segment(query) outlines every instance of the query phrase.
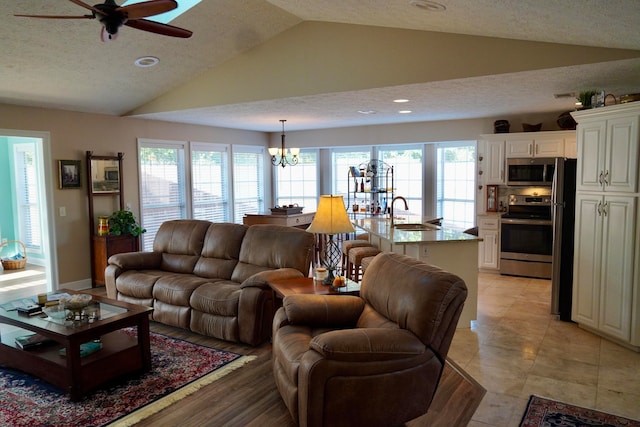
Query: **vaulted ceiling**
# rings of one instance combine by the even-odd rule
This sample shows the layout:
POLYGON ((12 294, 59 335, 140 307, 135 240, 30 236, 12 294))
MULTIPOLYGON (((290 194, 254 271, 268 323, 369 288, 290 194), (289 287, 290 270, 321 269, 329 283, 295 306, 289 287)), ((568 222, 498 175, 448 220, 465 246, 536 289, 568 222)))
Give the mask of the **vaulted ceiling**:
POLYGON ((597 88, 616 95, 640 92, 640 3, 636 0, 586 0, 567 2, 548 0, 440 0, 445 11, 431 11, 422 0, 204 0, 170 24, 194 31, 190 39, 176 39, 123 27, 117 40, 105 44, 99 40, 99 23, 95 20, 55 20, 19 18, 13 14, 80 15, 87 11, 67 0, 22 0, 3 3, 0 21, 0 103, 44 107, 263 131, 278 131, 280 118, 286 118, 288 130, 503 116, 511 114, 562 112, 573 108, 574 97, 556 98, 555 94, 569 94, 597 88), (137 68, 133 61, 142 56, 157 56, 160 64, 149 68, 137 68), (404 106, 391 102, 398 98, 410 99, 404 106), (400 115, 399 109, 413 112, 400 115))

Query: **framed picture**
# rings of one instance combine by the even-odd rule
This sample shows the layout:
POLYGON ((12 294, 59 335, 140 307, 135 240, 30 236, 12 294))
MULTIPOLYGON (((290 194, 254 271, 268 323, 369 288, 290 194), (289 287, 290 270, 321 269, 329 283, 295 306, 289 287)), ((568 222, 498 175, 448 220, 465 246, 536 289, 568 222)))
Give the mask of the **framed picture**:
POLYGON ((77 160, 58 160, 59 170, 58 169, 59 176, 59 188, 62 189, 77 188, 81 188, 81 179, 80 174, 81 161, 77 160))

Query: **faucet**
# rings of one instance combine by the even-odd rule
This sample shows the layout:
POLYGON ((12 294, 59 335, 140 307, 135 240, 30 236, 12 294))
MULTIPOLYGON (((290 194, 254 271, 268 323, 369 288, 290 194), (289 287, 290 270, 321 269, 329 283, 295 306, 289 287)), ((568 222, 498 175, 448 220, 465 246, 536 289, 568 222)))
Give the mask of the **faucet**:
POLYGON ((405 206, 405 210, 409 210, 408 204, 406 199, 401 196, 397 196, 392 199, 390 211, 391 219, 391 226, 393 229, 394 225, 394 205, 395 201, 399 199, 403 201, 405 206))

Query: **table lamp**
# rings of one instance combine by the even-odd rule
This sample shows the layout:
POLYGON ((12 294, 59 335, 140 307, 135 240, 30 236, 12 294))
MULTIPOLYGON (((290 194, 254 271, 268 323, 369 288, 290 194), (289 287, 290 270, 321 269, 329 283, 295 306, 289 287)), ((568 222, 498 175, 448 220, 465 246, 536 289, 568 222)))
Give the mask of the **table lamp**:
POLYGON ((334 273, 341 261, 341 252, 336 241, 332 238, 335 234, 348 233, 354 232, 355 230, 349 219, 343 200, 343 196, 325 195, 321 195, 317 210, 313 220, 307 231, 317 234, 324 234, 329 236, 323 248, 321 248, 320 261, 328 270, 328 274, 323 283, 325 285, 332 285, 335 277, 334 273))

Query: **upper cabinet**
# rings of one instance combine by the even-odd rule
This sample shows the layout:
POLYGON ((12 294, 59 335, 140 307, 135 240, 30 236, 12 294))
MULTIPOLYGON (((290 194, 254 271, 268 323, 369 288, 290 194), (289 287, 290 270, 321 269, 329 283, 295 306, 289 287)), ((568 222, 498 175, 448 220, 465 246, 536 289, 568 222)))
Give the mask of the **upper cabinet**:
POLYGON ((596 191, 634 193, 638 191, 638 165, 640 106, 632 104, 623 104, 610 107, 583 111, 574 113, 574 117, 579 120, 577 149, 578 157, 577 189, 584 191, 596 191))
POLYGON ((532 158, 537 157, 541 158, 558 157, 565 157, 565 132, 546 132, 544 133, 523 133, 516 136, 514 134, 509 136, 506 140, 506 158, 532 158))
POLYGON ((494 184, 499 185, 505 183, 505 144, 503 138, 492 138, 493 135, 483 135, 478 141, 478 180, 480 185, 494 184))

